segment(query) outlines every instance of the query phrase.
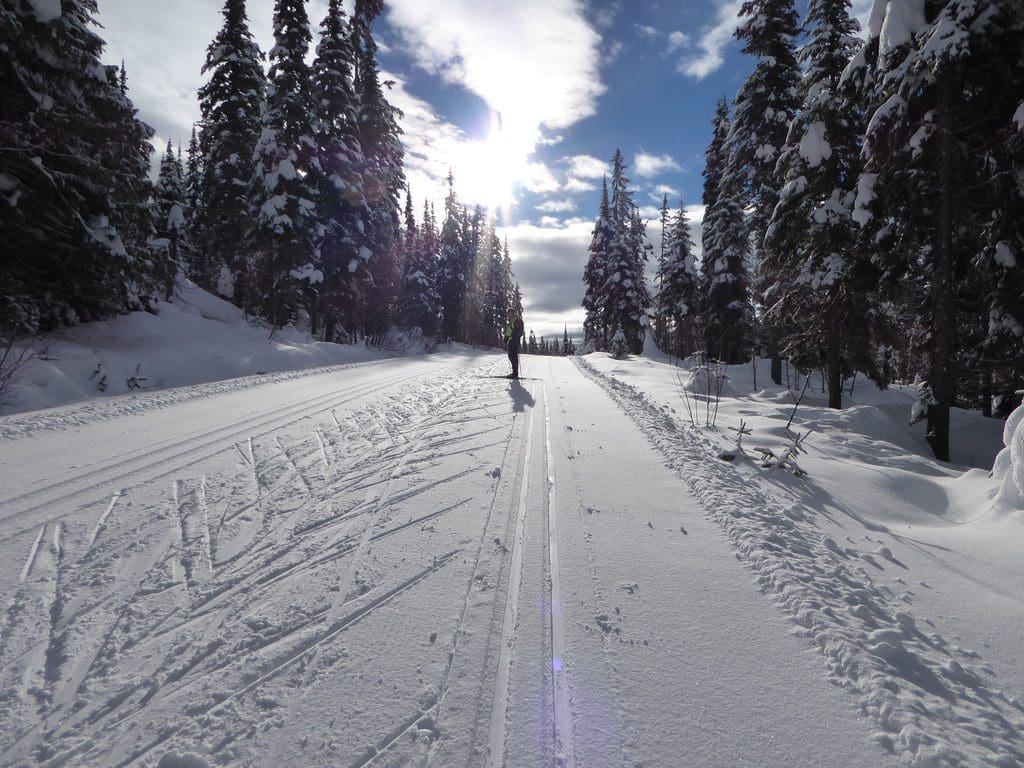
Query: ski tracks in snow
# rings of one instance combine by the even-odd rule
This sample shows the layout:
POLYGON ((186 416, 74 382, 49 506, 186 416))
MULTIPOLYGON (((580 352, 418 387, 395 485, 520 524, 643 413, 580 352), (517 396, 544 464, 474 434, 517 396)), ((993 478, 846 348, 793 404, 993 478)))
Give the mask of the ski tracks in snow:
POLYGON ((641 392, 578 361, 581 370, 606 391, 660 451, 667 465, 685 479, 709 516, 723 528, 738 556, 756 572, 758 585, 771 596, 825 658, 832 682, 857 696, 861 710, 877 723, 876 741, 897 756, 921 767, 988 765, 1009 768, 1024 764, 1024 716, 996 685, 991 671, 974 655, 961 654, 954 645, 925 627, 932 623, 914 615, 890 592, 874 584, 869 573, 857 563, 862 557, 820 532, 814 510, 797 501, 777 499, 732 465, 714 459, 717 452, 700 432, 676 421, 668 409, 654 405, 641 392))
POLYGON ((28 553, 0 624, 0 727, 13 738, 0 746, 0 765, 134 765, 154 762, 173 749, 184 749, 217 762, 318 766, 392 764, 444 765, 451 750, 478 755, 482 744, 453 738, 467 722, 472 732, 489 713, 482 692, 494 678, 481 674, 496 645, 493 604, 502 593, 507 553, 499 543, 507 537, 513 480, 522 470, 525 418, 509 412, 507 393, 463 371, 382 377, 369 384, 341 388, 286 411, 283 407, 175 444, 155 444, 152 455, 122 456, 84 473, 15 496, 7 520, 20 528, 6 542, 11 552, 24 542, 28 553), (74 499, 78 506, 70 515, 62 508, 74 499))

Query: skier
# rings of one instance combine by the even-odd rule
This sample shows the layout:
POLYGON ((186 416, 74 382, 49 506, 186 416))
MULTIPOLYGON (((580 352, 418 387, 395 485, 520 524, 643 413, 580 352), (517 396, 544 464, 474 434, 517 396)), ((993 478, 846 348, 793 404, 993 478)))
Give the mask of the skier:
POLYGON ((518 379, 520 342, 525 342, 525 338, 524 323, 521 317, 517 317, 509 321, 505 331, 505 341, 509 358, 512 368, 511 379, 518 379))

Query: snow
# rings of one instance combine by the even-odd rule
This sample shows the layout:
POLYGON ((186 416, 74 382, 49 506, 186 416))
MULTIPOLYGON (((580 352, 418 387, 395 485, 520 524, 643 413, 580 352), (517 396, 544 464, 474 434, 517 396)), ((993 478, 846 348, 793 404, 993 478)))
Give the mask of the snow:
MULTIPOLYGON (((188 397, 189 392, 171 393, 162 390, 234 379, 375 360, 381 356, 361 346, 322 344, 293 329, 280 330, 272 339, 268 328, 251 324, 240 309, 184 280, 176 288, 174 301, 157 303, 155 314, 136 312, 110 320, 73 327, 47 338, 36 359, 0 405, 0 414, 14 414, 87 400, 129 395, 116 406, 121 413, 146 408, 149 401, 173 401, 176 396, 188 397), (127 383, 138 367, 146 380, 140 389, 130 389, 127 383)), ((12 436, 9 427, 0 423, 0 435, 12 436)))
POLYGON ((998 265, 1008 269, 1016 267, 1017 263, 1016 257, 1013 250, 1010 245, 1003 241, 998 241, 995 247, 994 254, 994 260, 998 265))
POLYGON ((1017 108, 1012 118, 1012 122, 1016 123, 1018 130, 1024 130, 1024 101, 1017 108))
POLYGON ((61 0, 29 0, 32 11, 38 21, 42 23, 46 23, 58 19, 62 16, 61 4, 61 0))
POLYGON ((924 10, 924 0, 889 0, 885 10, 884 20, 880 29, 879 46, 879 57, 883 58, 904 44, 909 42, 918 34, 927 28, 924 10))
POLYGON ((1000 496, 1024 465, 1024 407, 1004 424, 956 410, 952 465, 930 459, 922 427, 905 424, 916 387, 878 391, 860 379, 844 410, 829 410, 816 375, 788 430, 795 394, 767 379, 767 363, 727 368, 716 407, 695 391, 716 371, 673 366, 648 340, 640 357, 522 358, 520 381, 507 381, 505 356, 453 345, 452 352, 386 357, 362 348, 323 345, 290 328, 270 339, 229 305, 188 285, 157 313, 77 327, 48 340, 48 356, 16 391, 19 400, 54 407, 0 416, 0 728, 0 765, 265 766, 679 766, 845 767, 1019 765, 1024 757, 1024 639, 1020 636, 1024 506, 1000 496), (796 433, 805 436, 801 478, 757 459, 759 448, 780 455, 796 433), (147 390, 98 393, 89 375, 102 355, 111 385, 139 367, 147 390), (63 399, 52 390, 61 377, 70 383, 63 399))
POLYGON ((862 227, 866 226, 873 216, 869 207, 871 203, 875 198, 874 186, 877 179, 877 174, 867 173, 862 173, 858 179, 855 202, 851 218, 862 227))
POLYGON ((831 148, 825 137, 825 124, 819 121, 808 124, 799 145, 800 156, 806 161, 809 167, 817 167, 821 165, 822 161, 830 158, 832 154, 831 148))
POLYGON ((1011 413, 1005 424, 1003 435, 1004 447, 997 456, 992 473, 993 479, 1001 485, 996 503, 1001 507, 1008 509, 1024 510, 1024 405, 1011 413))

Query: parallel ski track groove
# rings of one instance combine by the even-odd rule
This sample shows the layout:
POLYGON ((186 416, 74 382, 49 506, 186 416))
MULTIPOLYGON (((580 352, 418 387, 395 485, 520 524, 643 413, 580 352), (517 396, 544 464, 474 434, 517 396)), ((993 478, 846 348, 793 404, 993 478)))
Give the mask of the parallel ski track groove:
POLYGON ((504 765, 506 733, 506 719, 513 648, 519 616, 519 604, 523 562, 523 552, 529 481, 529 472, 534 430, 534 418, 531 411, 527 430, 525 454, 520 482, 520 496, 516 514, 515 529, 511 544, 509 575, 506 589, 504 614, 490 718, 486 768, 500 768, 504 765))
POLYGON ((554 503, 555 478, 550 431, 550 406, 545 385, 541 384, 544 408, 546 491, 547 541, 549 585, 549 600, 551 644, 552 701, 555 751, 560 767, 575 768, 575 757, 566 663, 565 627, 562 617, 563 606, 558 549, 556 509, 554 503))

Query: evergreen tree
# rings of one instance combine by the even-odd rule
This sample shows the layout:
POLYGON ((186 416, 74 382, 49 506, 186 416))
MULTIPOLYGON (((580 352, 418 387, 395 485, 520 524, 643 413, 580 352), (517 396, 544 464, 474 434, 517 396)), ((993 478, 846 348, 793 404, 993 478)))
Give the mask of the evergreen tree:
MULTIPOLYGON (((679 209, 674 218, 667 222, 662 239, 665 252, 658 271, 659 289, 655 304, 659 323, 665 330, 662 349, 682 358, 703 346, 703 340, 699 332, 698 319, 700 314, 699 299, 699 279, 693 254, 694 247, 684 206, 680 200, 679 209)), ((667 198, 665 208, 667 214, 667 198)))
POLYGON ((295 320, 300 309, 305 309, 312 319, 315 333, 319 287, 324 278, 320 256, 321 225, 318 219, 318 196, 317 181, 320 171, 312 121, 315 104, 311 86, 312 72, 305 61, 311 37, 304 0, 276 0, 274 16, 275 45, 269 54, 270 66, 266 96, 261 118, 261 133, 254 155, 256 167, 252 182, 256 229, 254 240, 259 263, 257 267, 262 311, 275 327, 281 327, 295 320))
MULTIPOLYGON (((701 290, 703 305, 701 324, 703 328, 705 351, 711 356, 729 363, 740 363, 748 357, 754 345, 754 312, 750 297, 747 264, 750 248, 745 226, 742 193, 737 176, 724 173, 718 177, 718 186, 708 198, 712 201, 705 209, 702 237, 701 290)), ((721 130, 723 117, 720 111, 716 113, 712 142, 708 146, 706 178, 724 163, 722 156, 714 154, 725 149, 714 140, 721 130)))
POLYGON ((607 320, 606 299, 603 291, 606 280, 608 265, 608 250, 615 234, 612 219, 606 178, 603 185, 598 217, 593 232, 591 243, 588 250, 589 254, 583 277, 586 287, 582 305, 586 312, 584 324, 584 333, 586 342, 593 345, 596 350, 607 349, 609 329, 607 320))
POLYGON ((449 172, 448 181, 449 193, 445 201, 445 217, 439 238, 438 275, 437 285, 442 309, 442 336, 462 341, 460 322, 463 315, 468 290, 470 261, 468 244, 464 240, 464 230, 461 224, 461 212, 455 196, 453 175, 449 172))
MULTIPOLYGON (((742 20, 736 32, 744 53, 757 58, 754 69, 740 88, 735 100, 734 115, 727 141, 728 155, 725 184, 733 191, 742 209, 750 212, 746 223, 748 235, 752 242, 751 258, 756 273, 760 274, 763 241, 768 222, 777 202, 780 185, 774 173, 781 149, 785 143, 789 125, 799 104, 798 86, 800 71, 795 52, 795 40, 798 30, 794 0, 748 0, 740 7, 742 20)), ((779 331, 770 322, 762 328, 767 344, 767 351, 772 360, 772 380, 781 384, 781 361, 776 350, 779 331)), ((758 280, 761 293, 770 278, 758 280)))
POLYGON ((403 276, 400 245, 400 195, 406 185, 403 170, 404 152, 398 120, 402 114, 385 99, 382 82, 376 59, 377 47, 371 32, 372 23, 383 9, 383 0, 357 0, 351 23, 351 36, 355 50, 354 86, 358 105, 357 122, 363 158, 362 174, 364 198, 366 202, 363 231, 367 239, 370 280, 366 310, 367 329, 374 334, 384 333, 396 314, 403 276))
POLYGON ((916 316, 928 333, 920 340, 924 364, 922 395, 914 410, 914 418, 927 419, 927 439, 938 459, 949 460, 950 410, 977 380, 978 340, 996 350, 1003 342, 1019 350, 1022 325, 1018 303, 1006 302, 999 284, 1020 286, 1018 254, 1024 253, 1019 218, 1021 185, 1011 156, 1005 152, 1007 138, 1019 133, 1024 34, 1020 4, 985 0, 926 2, 919 17, 893 17, 882 37, 882 19, 894 9, 880 6, 868 41, 849 71, 850 80, 863 86, 868 98, 868 123, 865 136, 865 167, 859 179, 855 215, 864 225, 864 240, 875 250, 890 297, 916 308, 916 316), (989 313, 977 310, 988 302, 989 313))
POLYGON ((861 369, 881 385, 886 381, 877 364, 877 350, 885 337, 874 289, 877 277, 865 253, 856 247, 856 226, 852 218, 864 115, 855 98, 844 98, 839 88, 842 73, 860 45, 857 22, 850 17, 849 0, 810 0, 806 23, 809 40, 799 55, 806 68, 801 87, 803 102, 795 117, 778 163, 778 174, 785 183, 766 234, 762 275, 767 286, 763 298, 772 327, 779 330, 784 353, 803 370, 821 365, 826 371, 830 407, 841 408, 843 376, 861 369))
POLYGON ((428 231, 429 223, 425 217, 423 225, 418 230, 412 206, 411 192, 407 192, 405 215, 405 228, 404 249, 406 257, 406 268, 402 304, 402 323, 407 328, 419 327, 426 336, 433 336, 437 330, 439 303, 435 285, 435 256, 431 243, 433 234, 428 231))
POLYGON ((158 178, 154 191, 154 220, 153 224, 156 235, 167 240, 168 244, 167 248, 170 261, 185 274, 190 274, 191 258, 191 244, 188 225, 187 196, 184 174, 180 156, 175 154, 170 140, 161 161, 158 178))
POLYGON ((607 251, 606 272, 607 276, 603 289, 607 326, 622 329, 626 336, 628 348, 638 354, 643 348, 643 330, 640 319, 651 302, 644 273, 644 263, 647 259, 647 249, 644 243, 644 226, 628 187, 629 181, 625 176, 625 165, 621 152, 617 150, 613 160, 610 207, 613 235, 607 251))
POLYGON ((320 28, 320 38, 312 65, 313 91, 317 114, 314 128, 320 165, 318 217, 325 228, 320 250, 324 279, 320 296, 326 339, 336 338, 338 325, 352 330, 361 322, 364 312, 360 305, 371 278, 368 265, 370 250, 362 225, 369 215, 364 196, 361 171, 364 161, 358 135, 357 116, 358 106, 354 89, 355 49, 340 0, 331 0, 320 28))
POLYGON ((202 189, 203 170, 201 149, 196 126, 193 124, 188 148, 184 174, 185 210, 187 218, 185 225, 189 234, 191 254, 187 268, 187 274, 191 279, 202 282, 202 275, 210 274, 202 252, 195 245, 197 229, 203 218, 203 210, 205 202, 202 189))
POLYGON ((116 229, 128 256, 128 289, 129 307, 135 309, 148 308, 152 300, 169 298, 178 269, 162 248, 152 248, 150 242, 154 234, 151 204, 153 189, 149 176, 152 148, 149 141, 155 133, 151 127, 137 119, 137 110, 128 95, 127 74, 123 62, 120 67, 111 64, 103 68, 107 87, 99 90, 94 108, 97 122, 106 137, 95 157, 101 164, 113 171, 115 178, 111 198, 111 223, 116 229))
POLYGON ((0 331, 21 333, 106 317, 125 311, 131 296, 147 278, 148 259, 133 264, 128 252, 145 246, 146 226, 139 218, 148 194, 148 154, 144 165, 138 151, 152 131, 137 119, 115 67, 108 69, 99 64, 104 43, 94 31, 96 7, 94 0, 63 0, 58 15, 48 15, 44 6, 4 0, 0 8, 0 165, 4 171, 0 217, 5 258, 0 261, 0 331), (124 225, 127 243, 116 228, 124 225))
POLYGON ((208 48, 203 71, 210 78, 199 90, 201 118, 199 139, 202 207, 196 211, 195 241, 200 252, 199 284, 252 311, 256 310, 259 298, 249 254, 253 221, 249 194, 253 154, 261 131, 260 118, 266 87, 266 80, 261 61, 263 57, 249 30, 244 0, 226 0, 223 10, 224 24, 208 48))

